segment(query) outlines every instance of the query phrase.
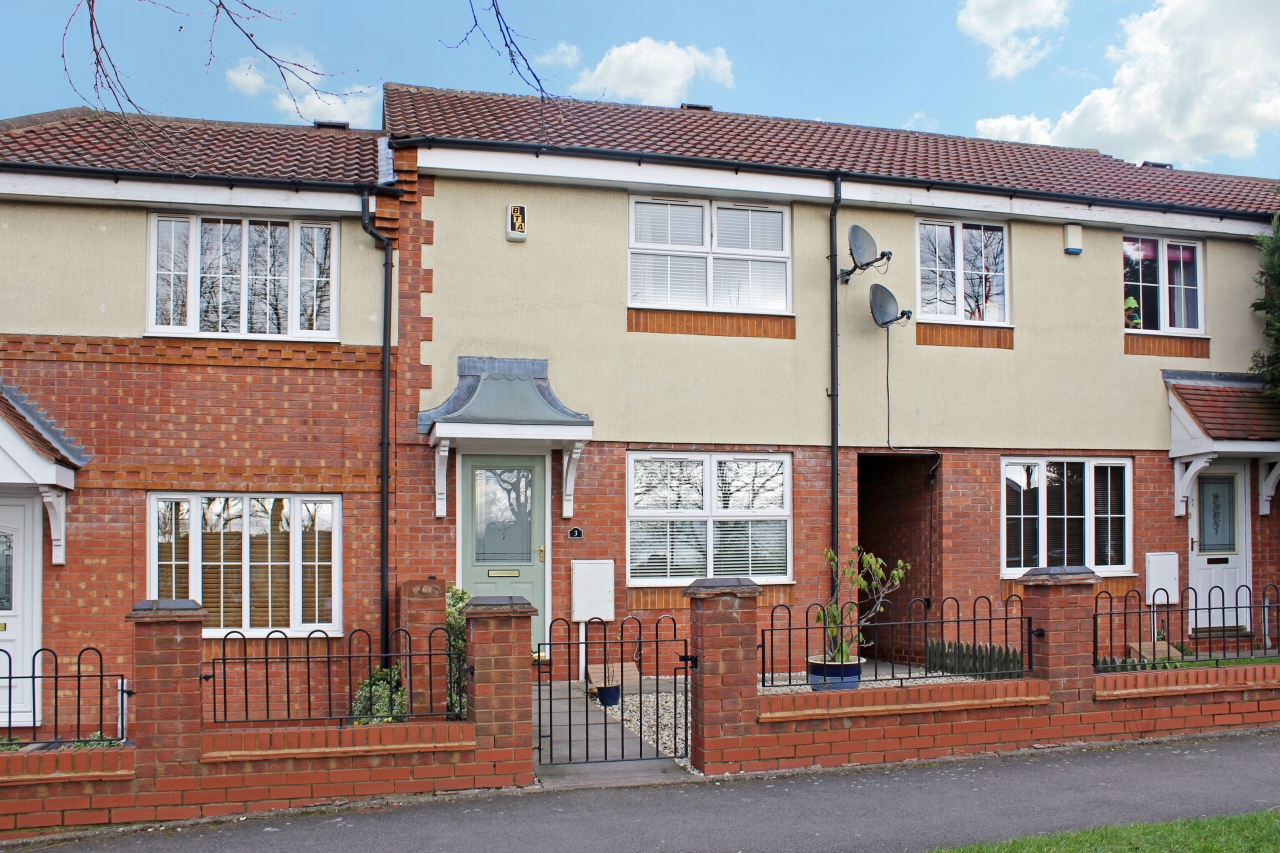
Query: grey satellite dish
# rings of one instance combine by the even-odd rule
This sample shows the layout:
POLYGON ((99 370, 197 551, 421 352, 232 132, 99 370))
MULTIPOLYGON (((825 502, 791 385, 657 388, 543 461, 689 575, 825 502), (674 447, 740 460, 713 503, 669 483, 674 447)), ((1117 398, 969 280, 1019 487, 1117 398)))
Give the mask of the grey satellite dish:
POLYGON ((859 269, 864 268, 878 260, 880 256, 878 252, 876 242, 870 233, 860 225, 854 224, 849 227, 849 250, 855 265, 859 269))
POLYGON ((875 323, 882 328, 888 329, 891 325, 903 319, 910 319, 911 311, 900 311, 896 298, 890 290, 879 283, 871 284, 869 292, 871 312, 875 323))

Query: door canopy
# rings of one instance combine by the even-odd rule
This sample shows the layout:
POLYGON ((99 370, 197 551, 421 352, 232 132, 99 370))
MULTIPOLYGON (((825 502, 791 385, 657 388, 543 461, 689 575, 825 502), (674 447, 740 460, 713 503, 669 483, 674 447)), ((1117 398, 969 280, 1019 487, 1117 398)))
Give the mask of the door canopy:
POLYGON ((1280 402, 1265 393, 1264 382, 1249 374, 1164 370, 1162 375, 1168 391, 1171 420, 1170 453, 1175 469, 1175 516, 1186 515, 1189 495, 1198 474, 1216 459, 1259 459, 1259 515, 1268 515, 1280 475, 1280 402))
POLYGON ((564 457, 563 517, 572 518, 574 487, 578 462, 585 442, 591 440, 593 423, 589 416, 572 411, 561 403, 549 385, 547 359, 458 358, 458 385, 448 399, 438 407, 418 414, 418 433, 428 435, 430 445, 436 449, 436 517, 447 516, 446 471, 451 446, 476 451, 520 453, 561 449, 564 457))
POLYGON ((0 384, 0 486, 31 486, 39 489, 49 518, 53 565, 65 565, 65 549, 66 491, 75 487, 75 472, 90 461, 91 455, 76 444, 14 386, 0 384))

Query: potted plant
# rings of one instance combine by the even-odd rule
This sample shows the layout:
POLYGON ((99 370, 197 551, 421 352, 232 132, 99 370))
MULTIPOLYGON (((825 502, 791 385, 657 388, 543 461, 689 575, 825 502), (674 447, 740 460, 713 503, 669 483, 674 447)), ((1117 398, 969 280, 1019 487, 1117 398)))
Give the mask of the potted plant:
POLYGON ((842 567, 836 554, 828 548, 825 556, 833 577, 833 593, 829 601, 815 613, 815 621, 823 627, 823 653, 807 658, 808 679, 812 690, 853 689, 858 687, 861 675, 861 666, 866 660, 858 655, 859 644, 863 642, 862 629, 884 610, 885 599, 899 587, 910 566, 899 559, 895 568, 887 569, 886 562, 860 546, 856 546, 854 556, 842 567))

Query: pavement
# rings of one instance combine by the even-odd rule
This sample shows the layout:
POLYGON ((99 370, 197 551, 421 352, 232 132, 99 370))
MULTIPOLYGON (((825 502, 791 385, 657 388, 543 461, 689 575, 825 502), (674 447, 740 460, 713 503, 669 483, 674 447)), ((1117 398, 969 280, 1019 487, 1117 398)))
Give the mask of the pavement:
POLYGON ((550 851, 576 853, 787 851, 920 851, 1071 829, 1280 809, 1280 732, 1082 749, 1056 749, 968 759, 787 775, 707 780, 672 774, 673 783, 643 787, 535 788, 516 793, 464 796, 402 805, 245 819, 219 824, 118 834, 114 831, 62 845, 65 853, 260 853, 351 853, 356 849, 432 853, 493 853, 497 851, 550 851))

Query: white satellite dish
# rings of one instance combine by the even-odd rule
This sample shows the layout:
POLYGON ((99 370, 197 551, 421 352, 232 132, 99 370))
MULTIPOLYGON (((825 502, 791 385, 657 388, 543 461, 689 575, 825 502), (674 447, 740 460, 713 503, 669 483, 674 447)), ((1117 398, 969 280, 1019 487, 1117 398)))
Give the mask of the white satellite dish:
POLYGON ((871 284, 869 292, 871 314, 875 323, 880 327, 885 329, 903 319, 910 319, 911 311, 900 311, 896 298, 890 290, 879 283, 871 284))

